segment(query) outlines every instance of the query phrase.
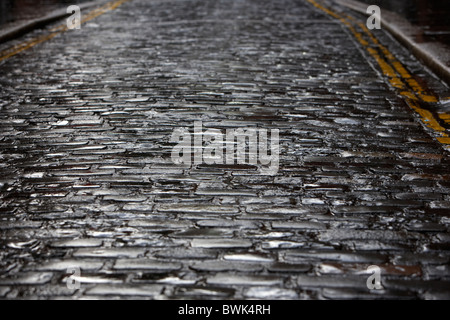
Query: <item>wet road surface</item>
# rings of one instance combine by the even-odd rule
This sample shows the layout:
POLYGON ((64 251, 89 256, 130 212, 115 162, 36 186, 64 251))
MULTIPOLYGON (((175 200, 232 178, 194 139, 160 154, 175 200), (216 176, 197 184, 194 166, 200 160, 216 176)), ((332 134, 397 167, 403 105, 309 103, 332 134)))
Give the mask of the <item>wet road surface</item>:
MULTIPOLYGON (((443 142, 448 131, 447 114, 440 109, 449 91, 382 30, 374 35, 413 75, 400 86, 372 52, 344 24, 307 0, 159 1, 133 0, 84 24, 81 29, 65 32, 0 62, 0 297, 5 299, 102 298, 206 299, 223 298, 319 299, 450 298, 449 246, 450 206, 450 158, 443 142), (195 121, 202 121, 205 128, 257 128, 280 129, 280 168, 276 176, 259 175, 257 165, 195 165, 186 169, 171 162, 171 132, 180 127, 193 128, 195 121), (380 266, 383 290, 368 290, 366 283, 369 265, 380 266), (70 267, 80 268, 80 290, 68 287, 66 283, 70 267), (414 79, 426 90, 412 97, 404 89, 414 79)), ((19 44, 51 31, 46 28, 8 45, 19 44)), ((330 6, 334 13, 354 15, 341 7, 330 6)))

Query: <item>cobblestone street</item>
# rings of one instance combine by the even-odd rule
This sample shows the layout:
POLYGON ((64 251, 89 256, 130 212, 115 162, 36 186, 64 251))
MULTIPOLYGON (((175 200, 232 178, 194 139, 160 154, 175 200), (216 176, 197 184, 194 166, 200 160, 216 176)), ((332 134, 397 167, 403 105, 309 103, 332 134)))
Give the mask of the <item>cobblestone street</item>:
POLYGON ((80 29, 53 33, 62 21, 0 45, 0 299, 93 299, 97 298, 214 299, 450 299, 450 90, 384 30, 364 30, 367 18, 328 0, 121 0, 107 12, 85 22, 80 29), (279 129, 279 169, 276 175, 262 175, 260 164, 194 164, 186 168, 173 162, 171 156, 175 143, 170 139, 176 128, 188 128, 192 132, 197 121, 206 129, 279 129), (382 290, 368 290, 369 266, 380 267, 382 290), (67 286, 71 268, 79 268, 79 290, 67 286), (12 45, 21 52, 10 55, 12 45))

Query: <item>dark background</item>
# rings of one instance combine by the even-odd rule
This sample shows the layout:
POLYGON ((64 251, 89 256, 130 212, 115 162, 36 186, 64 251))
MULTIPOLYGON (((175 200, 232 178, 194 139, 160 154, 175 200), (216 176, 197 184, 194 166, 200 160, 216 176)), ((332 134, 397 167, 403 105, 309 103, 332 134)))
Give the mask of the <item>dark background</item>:
POLYGON ((424 41, 439 41, 450 45, 450 0, 358 0, 371 5, 378 5, 381 9, 385 9, 396 13, 405 18, 413 24, 421 27, 424 31, 424 41))
POLYGON ((37 18, 48 14, 57 9, 61 9, 73 4, 77 4, 90 1, 88 0, 0 0, 0 28, 4 28, 8 25, 19 22, 37 18))
MULTIPOLYGON (((439 41, 450 45, 450 0, 358 0, 369 5, 377 5, 384 9, 390 10, 404 17, 414 24, 422 27, 424 31, 424 37, 421 41, 439 41)), ((0 29, 9 25, 48 14, 53 10, 63 8, 73 4, 91 1, 89 0, 0 0, 0 29)))

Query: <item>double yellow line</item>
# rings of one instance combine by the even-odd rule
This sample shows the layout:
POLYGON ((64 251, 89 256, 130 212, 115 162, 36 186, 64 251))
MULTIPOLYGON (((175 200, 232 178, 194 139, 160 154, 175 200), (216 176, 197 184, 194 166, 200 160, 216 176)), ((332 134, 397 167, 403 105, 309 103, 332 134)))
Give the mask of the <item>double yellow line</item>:
MULTIPOLYGON (((436 139, 441 143, 445 145, 450 145, 450 137, 446 130, 439 122, 429 110, 423 109, 420 105, 421 102, 430 103, 436 103, 439 101, 437 97, 421 86, 407 70, 386 47, 382 45, 376 37, 368 29, 365 24, 357 21, 352 17, 348 15, 343 16, 325 7, 314 0, 306 0, 317 8, 343 23, 359 42, 376 61, 383 73, 387 78, 392 87, 396 88, 399 94, 404 98, 408 105, 420 115, 422 122, 436 133, 436 139)), ((450 123, 450 115, 443 113, 438 116, 446 123, 450 123)))
MULTIPOLYGON (((25 42, 19 44, 1 52, 0 53, 0 62, 1 62, 16 55, 37 45, 52 39, 56 36, 69 30, 67 26, 64 24, 50 30, 51 34, 44 35, 25 42)), ((115 0, 117 1, 112 1, 100 7, 89 12, 85 18, 81 22, 82 24, 87 22, 103 14, 115 9, 124 3, 131 0, 115 0)))

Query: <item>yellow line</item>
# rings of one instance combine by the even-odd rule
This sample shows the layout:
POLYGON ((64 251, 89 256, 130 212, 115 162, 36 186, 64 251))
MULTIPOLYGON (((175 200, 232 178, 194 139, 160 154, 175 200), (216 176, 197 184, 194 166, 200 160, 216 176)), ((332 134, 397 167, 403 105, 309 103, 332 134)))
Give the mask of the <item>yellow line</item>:
MULTIPOLYGON (((377 62, 383 73, 388 79, 390 84, 399 91, 399 94, 404 97, 408 105, 421 116, 422 122, 427 126, 432 129, 440 136, 436 139, 443 144, 450 144, 450 138, 445 129, 440 125, 438 121, 429 110, 421 108, 417 101, 419 100, 430 103, 434 103, 438 102, 437 97, 430 93, 420 85, 406 69, 385 46, 382 45, 379 41, 367 28, 363 23, 355 22, 369 37, 372 43, 383 53, 383 58, 377 50, 370 46, 369 42, 364 39, 362 34, 356 30, 352 23, 345 18, 321 5, 314 0, 306 0, 314 6, 340 21, 348 28, 358 41, 377 62)), ((347 16, 349 20, 355 21, 354 17, 347 16)))
POLYGON ((444 133, 446 129, 442 127, 439 123, 434 117, 430 111, 424 109, 419 107, 416 101, 410 100, 411 99, 406 99, 407 102, 410 106, 413 109, 422 117, 422 121, 428 126, 436 131, 441 133, 442 136, 447 137, 449 136, 445 133, 444 133))
MULTIPOLYGON (((50 34, 41 36, 33 39, 29 41, 21 43, 1 52, 0 55, 0 62, 1 62, 14 56, 39 44, 49 40, 60 34, 65 32, 69 30, 66 25, 61 25, 57 27, 50 30, 51 32, 50 34)), ((107 12, 115 9, 124 3, 131 0, 119 0, 117 1, 112 1, 103 6, 92 11, 88 13, 86 17, 81 21, 82 24, 87 22, 107 12)))
POLYGON ((441 143, 446 145, 450 145, 450 137, 437 137, 436 139, 441 143))
MULTIPOLYGON (((406 80, 409 85, 414 91, 418 96, 421 99, 426 102, 438 102, 438 98, 426 92, 428 91, 422 87, 411 75, 406 69, 395 57, 386 47, 382 45, 376 37, 368 29, 363 23, 357 22, 358 26, 369 36, 373 43, 379 47, 383 53, 388 59, 402 78, 406 80)), ((354 20, 353 16, 348 18, 354 20)))

